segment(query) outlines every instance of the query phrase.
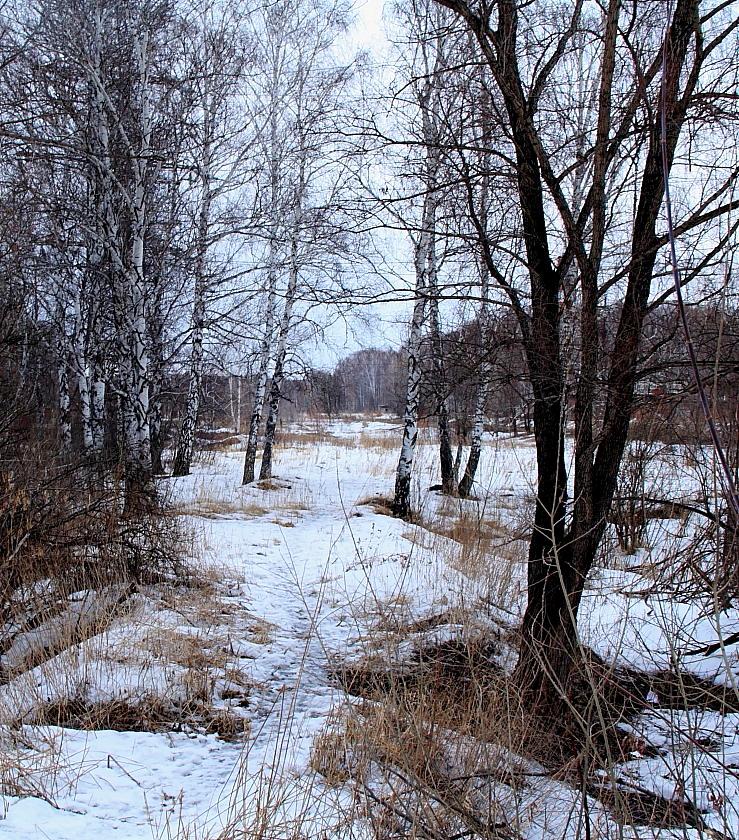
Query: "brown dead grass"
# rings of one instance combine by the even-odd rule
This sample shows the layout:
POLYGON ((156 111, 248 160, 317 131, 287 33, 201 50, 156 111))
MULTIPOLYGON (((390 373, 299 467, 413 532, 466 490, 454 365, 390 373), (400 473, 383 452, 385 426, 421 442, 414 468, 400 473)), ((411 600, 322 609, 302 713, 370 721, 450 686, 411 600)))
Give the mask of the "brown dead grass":
MULTIPOLYGON (((517 687, 496 662, 508 641, 481 637, 427 644, 410 657, 389 667, 387 657, 375 657, 337 670, 336 679, 355 700, 331 720, 325 734, 315 742, 311 765, 333 785, 358 779, 360 790, 384 777, 390 798, 369 790, 367 808, 383 817, 401 814, 409 836, 426 836, 433 825, 447 824, 451 833, 459 834, 459 820, 465 828, 490 825, 490 812, 499 814, 494 797, 506 800, 520 819, 517 792, 528 786, 527 775, 542 775, 529 761, 543 765, 548 776, 600 801, 618 825, 705 829, 704 817, 691 801, 677 794, 669 799, 623 780, 622 763, 656 755, 659 749, 620 727, 644 711, 648 692, 660 689, 667 695, 680 683, 681 709, 694 702, 711 709, 716 689, 685 675, 646 674, 609 666, 587 649, 568 686, 569 710, 558 717, 538 715, 523 708, 517 687), (489 799, 474 798, 483 782, 494 782, 489 799), (695 696, 685 696, 695 687, 695 696)), ((511 838, 510 828, 496 820, 496 831, 474 836, 511 838)))
POLYGON ((400 446, 400 431, 396 434, 389 432, 384 434, 380 433, 361 432, 356 444, 360 449, 375 450, 385 452, 398 450, 400 446))
POLYGON ((457 570, 472 579, 487 580, 492 586, 490 595, 500 607, 509 607, 517 595, 515 580, 516 569, 525 561, 527 546, 524 533, 495 514, 480 515, 474 507, 459 507, 458 500, 448 499, 445 513, 444 506, 436 517, 421 516, 413 527, 404 532, 403 536, 411 542, 441 558, 448 566, 457 570))
POLYGON ((379 495, 373 495, 375 496, 364 497, 356 502, 355 507, 367 506, 372 508, 373 512, 382 515, 393 516, 392 507, 392 499, 379 495))
POLYGON ((249 735, 249 720, 227 709, 215 709, 195 702, 175 703, 156 696, 150 695, 135 699, 125 698, 94 702, 80 698, 63 699, 47 703, 36 711, 34 722, 39 725, 55 726, 88 731, 112 730, 122 732, 163 732, 187 729, 218 735, 224 739, 231 740, 249 735))
MULTIPOLYGON (((552 768, 563 767, 586 748, 591 750, 590 760, 593 766, 606 766, 609 755, 620 760, 628 758, 633 750, 633 742, 616 728, 617 723, 627 721, 644 709, 646 693, 654 686, 653 680, 629 671, 616 671, 589 651, 581 669, 573 675, 569 689, 574 714, 571 720, 539 717, 523 710, 518 689, 498 664, 510 641, 481 636, 453 639, 423 645, 409 658, 389 667, 388 658, 376 656, 359 664, 338 668, 334 677, 348 694, 368 699, 392 710, 393 716, 408 717, 408 725, 420 726, 420 722, 437 729, 472 737, 478 741, 498 744, 513 752, 526 755, 552 768)), ((432 626, 447 616, 434 616, 432 626)))
POLYGON ((206 518, 217 518, 233 516, 238 516, 242 518, 257 518, 269 513, 268 509, 251 501, 243 500, 229 500, 209 497, 201 495, 200 497, 191 502, 172 506, 171 513, 175 516, 194 516, 206 518))
POLYGON ((329 432, 319 430, 307 431, 288 430, 280 433, 275 439, 275 448, 283 449, 312 448, 318 445, 330 445, 345 446, 348 442, 346 439, 337 437, 329 432))
POLYGON ((253 618, 247 628, 249 633, 249 641, 257 644, 268 645, 273 639, 273 634, 277 626, 261 618, 253 618))
POLYGON ((279 502, 277 506, 280 510, 300 512, 298 511, 306 511, 310 510, 310 506, 307 501, 301 500, 288 500, 283 502, 279 502))

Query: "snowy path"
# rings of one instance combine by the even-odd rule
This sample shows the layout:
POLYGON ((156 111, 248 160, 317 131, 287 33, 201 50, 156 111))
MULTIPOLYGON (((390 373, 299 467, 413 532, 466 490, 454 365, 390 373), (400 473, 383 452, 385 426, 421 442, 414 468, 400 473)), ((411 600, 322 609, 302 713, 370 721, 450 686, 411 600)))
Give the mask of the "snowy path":
MULTIPOLYGON (((267 819, 280 836, 297 836, 296 826, 308 826, 308 837, 358 838, 359 825, 341 826, 352 796, 347 787, 331 787, 309 768, 314 741, 345 698, 330 676, 336 665, 368 655, 381 658, 419 641, 411 629, 415 621, 461 605, 469 622, 476 604, 485 604, 481 621, 496 620, 488 606, 498 603, 490 554, 484 554, 486 576, 467 576, 459 570, 459 543, 377 513, 364 501, 389 491, 395 454, 391 447, 355 445, 362 428, 347 430, 346 445, 325 442, 278 451, 277 480, 269 487, 240 487, 241 454, 219 453, 201 465, 191 477, 164 482, 174 503, 197 531, 197 561, 217 584, 218 600, 211 605, 154 605, 143 598, 139 608, 85 648, 85 655, 104 667, 102 676, 75 654, 58 663, 54 682, 46 672, 31 672, 26 687, 40 700, 48 691, 74 696, 75 692, 125 687, 135 695, 149 685, 165 690, 190 676, 189 661, 128 673, 125 664, 134 650, 164 639, 197 637, 221 652, 221 673, 213 695, 224 710, 237 706, 251 724, 248 737, 230 741, 197 732, 144 733, 24 727, 5 732, 0 777, 5 792, 0 803, 0 838, 71 840, 114 837, 129 840, 212 840, 219 837, 257 836, 267 819), (19 778, 24 796, 13 795, 19 778)), ((639 583, 637 577, 620 569, 597 574, 583 602, 583 635, 606 657, 616 649, 641 667, 659 665, 677 624, 695 637, 712 639, 717 631, 696 606, 624 596, 639 583)), ((535 452, 525 443, 502 444, 499 450, 487 449, 485 470, 499 508, 480 508, 489 522, 518 521, 527 502, 535 452)), ((578 798, 572 789, 543 779, 531 788, 532 837, 563 836, 558 820, 578 798)), ((419 449, 416 492, 431 519, 462 516, 448 501, 424 491, 436 481, 434 447, 419 449)), ((668 754, 623 767, 644 785, 671 793, 677 773, 668 754)), ((680 726, 723 731, 722 761, 730 767, 737 762, 738 723, 709 714, 680 726)), ((520 602, 516 580, 524 567, 503 553, 496 562, 509 574, 509 608, 520 602)), ((711 759, 701 777, 699 800, 710 808, 716 764, 711 759)), ((739 781, 724 778, 726 803, 739 796, 739 781)), ((700 661, 702 669, 719 668, 720 660, 700 661)), ((725 628, 735 629, 735 613, 724 618, 725 628)), ((457 633, 454 624, 430 632, 457 633)), ((739 826, 734 808, 727 819, 739 826)), ((683 760, 680 744, 673 763, 683 760)))
MULTIPOLYGON (((229 629, 229 648, 250 682, 247 711, 252 733, 246 744, 226 742, 213 735, 173 733, 85 732, 51 726, 49 759, 59 771, 47 768, 44 798, 4 796, 0 818, 0 837, 70 840, 104 835, 137 840, 175 837, 186 827, 198 837, 214 836, 229 818, 248 823, 258 802, 264 808, 264 787, 281 790, 305 776, 313 740, 342 694, 331 684, 330 667, 346 655, 362 655, 364 640, 380 618, 398 607, 406 617, 432 609, 436 591, 443 603, 449 583, 420 547, 409 540, 407 525, 354 504, 359 500, 387 490, 389 452, 370 455, 361 448, 326 446, 282 452, 278 467, 281 480, 273 490, 239 486, 240 454, 220 455, 192 476, 169 483, 175 502, 208 506, 208 515, 190 517, 204 545, 202 561, 225 583, 235 616, 229 629)), ((303 791, 299 807, 330 807, 330 791, 303 791)))

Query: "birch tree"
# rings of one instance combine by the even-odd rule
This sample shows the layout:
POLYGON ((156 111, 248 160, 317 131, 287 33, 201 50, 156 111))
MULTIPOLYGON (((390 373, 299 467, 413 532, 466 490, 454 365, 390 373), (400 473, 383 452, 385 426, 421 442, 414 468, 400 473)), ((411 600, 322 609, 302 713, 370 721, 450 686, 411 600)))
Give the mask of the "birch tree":
POLYGON ((338 197, 345 184, 337 163, 337 145, 331 131, 337 129, 342 96, 352 70, 337 60, 333 53, 338 36, 346 30, 346 9, 339 3, 312 3, 301 0, 288 0, 274 8, 266 22, 270 33, 269 68, 263 148, 269 162, 266 216, 266 307, 247 443, 243 480, 245 484, 254 480, 258 437, 268 382, 270 382, 264 453, 259 478, 271 476, 272 453, 288 354, 298 314, 297 305, 302 297, 336 306, 341 290, 336 283, 341 274, 340 261, 346 253, 344 233, 329 215, 337 213, 338 197), (321 290, 318 275, 332 275, 328 288, 321 290), (277 299, 282 298, 282 311, 277 318, 277 299))
POLYGON ((259 344, 258 361, 247 440, 242 483, 249 484, 255 480, 255 468, 260 428, 272 355, 279 263, 278 241, 280 234, 280 219, 283 206, 281 185, 283 152, 280 131, 280 116, 284 108, 289 83, 287 67, 291 48, 288 25, 291 9, 289 3, 279 3, 265 15, 263 22, 266 44, 262 59, 262 68, 268 80, 264 97, 266 116, 260 136, 260 145, 267 164, 266 233, 266 268, 265 273, 266 299, 264 305, 263 329, 259 344))
POLYGON ((444 43, 438 32, 440 14, 425 2, 413 6, 408 22, 417 56, 410 69, 413 104, 419 118, 418 139, 421 155, 415 164, 418 168, 416 176, 422 191, 422 208, 416 231, 405 221, 414 242, 415 299, 408 340, 408 368, 403 428, 392 509, 396 516, 407 518, 411 512, 411 486, 412 468, 418 435, 418 417, 422 372, 421 356, 425 321, 430 320, 432 356, 434 371, 443 489, 448 492, 455 492, 454 465, 452 456, 443 369, 441 329, 438 301, 438 215, 443 185, 442 181, 441 110, 442 83, 441 76, 446 60, 444 43))
POLYGON ((244 64, 244 56, 237 24, 231 13, 208 6, 203 11, 193 38, 193 50, 189 58, 188 75, 193 78, 196 136, 193 165, 197 175, 198 185, 193 267, 193 301, 190 332, 190 359, 188 391, 184 419, 181 427, 173 464, 173 475, 186 475, 190 471, 202 391, 207 298, 211 285, 212 264, 209 260, 209 251, 224 231, 218 231, 213 206, 241 183, 240 165, 247 151, 243 133, 230 128, 228 116, 233 107, 233 98, 239 90, 244 64), (236 152, 234 145, 241 142, 242 149, 236 152))

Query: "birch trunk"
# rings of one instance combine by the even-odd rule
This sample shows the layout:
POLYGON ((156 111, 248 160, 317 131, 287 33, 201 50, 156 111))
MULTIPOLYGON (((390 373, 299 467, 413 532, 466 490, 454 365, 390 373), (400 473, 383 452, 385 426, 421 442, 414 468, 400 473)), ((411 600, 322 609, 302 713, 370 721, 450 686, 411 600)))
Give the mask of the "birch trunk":
POLYGON ((102 356, 98 356, 93 363, 92 402, 92 409, 91 426, 93 451, 97 456, 101 455, 105 447, 105 412, 106 382, 104 376, 104 365, 102 356))
POLYGON ((303 220, 303 208, 307 184, 306 179, 307 156, 306 137, 303 128, 301 96, 298 96, 296 120, 299 132, 299 158, 290 241, 289 274, 284 307, 278 330, 278 338, 274 371, 270 388, 268 417, 265 430, 265 440, 259 478, 264 481, 272 477, 272 456, 281 398, 288 339, 296 296, 300 267, 300 256, 299 251, 303 220))
MULTIPOLYGON (((463 476, 458 487, 459 496, 466 499, 470 496, 480 460, 486 415, 485 414, 492 370, 490 359, 492 350, 492 336, 489 301, 490 285, 490 269, 482 253, 478 258, 481 298, 478 316, 479 332, 479 349, 481 353, 481 360, 477 376, 472 428, 470 438, 470 449, 463 476)), ((490 177, 484 174, 481 185, 479 225, 483 234, 487 234, 489 219, 490 177)), ((478 154, 480 169, 483 173, 489 172, 491 168, 491 156, 489 148, 483 147, 478 154)), ((491 135, 494 130, 488 115, 492 112, 492 103, 485 102, 482 108, 484 134, 491 135)), ((482 90, 486 89, 486 72, 481 66, 478 70, 482 90)))
POLYGON ((147 333, 150 350, 149 367, 148 372, 149 406, 148 414, 150 435, 150 446, 152 473, 161 475, 164 471, 162 461, 163 444, 162 427, 162 412, 161 401, 164 384, 164 320, 162 310, 161 287, 161 277, 155 277, 149 291, 147 311, 147 333))
MULTIPOLYGON (((290 272, 283 313, 279 327, 277 352, 274 371, 270 388, 268 417, 265 432, 265 440, 259 478, 261 480, 266 480, 272 477, 272 458, 275 435, 279 414, 280 402, 284 377, 284 366, 287 350, 287 341, 290 328, 299 275, 298 258, 298 234, 294 231, 291 243, 291 257, 290 272)), ((296 224, 300 224, 299 218, 296 224)))
POLYGON ((237 377, 237 404, 236 427, 236 432, 240 435, 242 427, 242 377, 240 373, 237 377))
POLYGON ((229 374, 229 395, 230 409, 233 429, 235 434, 240 434, 241 428, 241 375, 229 374), (234 380, 236 380, 236 385, 234 389, 234 380))
POLYGON ((273 62, 270 95, 270 119, 269 142, 270 177, 270 231, 268 251, 267 286, 267 303, 265 317, 265 326, 259 353, 259 361, 248 433, 242 484, 252 483, 255 479, 255 466, 259 432, 264 404, 271 354, 271 350, 274 327, 274 311, 276 300, 278 253, 277 226, 278 222, 280 181, 278 153, 278 128, 277 124, 278 90, 280 63, 278 54, 273 62))
POLYGON ((125 447, 127 503, 149 483, 152 474, 149 402, 149 349, 147 343, 146 288, 144 269, 144 252, 147 208, 146 179, 150 152, 151 122, 149 95, 149 70, 148 35, 144 33, 136 39, 136 55, 139 73, 138 77, 141 139, 138 151, 131 149, 133 185, 131 215, 131 245, 130 266, 123 279, 127 287, 123 296, 125 308, 122 314, 126 329, 125 398, 127 405, 125 416, 125 447))
POLYGON ((58 331, 57 342, 58 404, 59 420, 60 450, 63 455, 69 455, 72 447, 71 403, 69 385, 69 365, 67 339, 64 328, 66 312, 61 304, 57 309, 58 331))
POLYGON ((483 359, 477 377, 473 423, 471 432, 470 449, 463 476, 459 484, 458 491, 461 498, 468 498, 471 492, 481 456, 490 373, 489 354, 491 350, 491 333, 489 319, 489 271, 483 261, 480 266, 481 278, 481 300, 479 316, 480 332, 480 344, 483 354, 483 359))
POLYGON ((74 348, 74 358, 80 404, 83 449, 88 455, 93 449, 92 410, 90 380, 90 370, 86 356, 85 326, 83 320, 81 297, 83 291, 78 287, 76 291, 74 309, 75 307, 74 348))
MULTIPOLYGON (((104 281, 110 280, 112 273, 111 255, 118 237, 118 227, 112 207, 112 168, 108 122, 102 85, 101 66, 102 33, 103 23, 101 10, 97 6, 95 18, 95 34, 93 46, 91 78, 90 82, 94 92, 91 120, 91 133, 92 153, 98 163, 91 177, 91 191, 96 195, 94 237, 90 253, 90 304, 97 311, 99 301, 95 299, 96 293, 102 291, 104 281)), ((106 368, 99 335, 94 335, 94 341, 88 348, 88 358, 92 358, 91 381, 90 431, 92 440, 92 450, 98 457, 102 454, 105 444, 105 422, 106 368)), ((90 318, 91 330, 97 327, 96 319, 90 318)))
POLYGON ((418 413, 421 378, 421 353, 423 324, 425 311, 425 300, 422 274, 417 280, 416 296, 410 329, 408 348, 407 380, 403 430, 399 459, 396 474, 394 497, 392 508, 394 515, 406 519, 411 514, 411 485, 412 467, 418 434, 418 413))
POLYGON ((449 424, 449 414, 446 377, 443 356, 443 345, 440 323, 436 271, 435 238, 432 233, 428 256, 429 299, 431 339, 438 428, 442 492, 455 496, 457 490, 449 424))
POLYGON ((205 301, 206 291, 206 266, 212 197, 211 169, 212 159, 212 125, 213 115, 212 108, 206 103, 204 118, 204 133, 203 156, 201 168, 201 203, 199 212, 195 267, 195 282, 192 326, 190 372, 186 410, 179 438, 173 466, 173 475, 178 476, 188 475, 190 471, 202 391, 203 353, 203 337, 206 309, 205 301))
POLYGON ((274 330, 273 315, 276 296, 276 240, 271 239, 268 275, 268 287, 267 310, 265 318, 265 328, 260 347, 259 361, 248 434, 242 484, 252 483, 255 479, 255 466, 259 432, 266 391, 271 353, 272 334, 274 330))
MULTIPOLYGON (((438 144, 430 106, 437 82, 432 72, 418 92, 418 102, 422 117, 423 141, 426 152, 423 176, 425 188, 420 231, 415 245, 414 263, 415 267, 415 299, 408 345, 408 364, 406 396, 401 446, 396 475, 394 497, 392 508, 394 515, 403 518, 411 516, 411 486, 412 468, 418 436, 418 416, 421 376, 422 333, 427 299, 431 299, 430 290, 436 287, 436 251, 435 234, 438 197, 436 192, 438 172, 440 162, 438 144)), ((440 66, 441 56, 437 50, 435 69, 440 66)))

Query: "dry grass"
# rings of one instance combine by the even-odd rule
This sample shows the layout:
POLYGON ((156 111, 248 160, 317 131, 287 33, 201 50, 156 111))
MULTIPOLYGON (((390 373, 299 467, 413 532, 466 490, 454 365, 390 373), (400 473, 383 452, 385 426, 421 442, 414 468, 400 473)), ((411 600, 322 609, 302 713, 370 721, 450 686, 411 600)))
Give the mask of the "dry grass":
POLYGON ((127 615, 109 615, 101 633, 71 640, 64 650, 31 672, 19 671, 4 689, 0 711, 1 721, 12 728, 25 724, 125 731, 178 731, 183 729, 214 733, 225 738, 242 738, 249 730, 246 712, 252 687, 241 660, 233 654, 232 637, 262 644, 268 636, 268 625, 247 613, 236 599, 226 596, 231 584, 213 581, 214 571, 207 575, 191 572, 188 585, 159 585, 129 599, 127 615))
POLYGON ((313 508, 313 496, 309 486, 302 480, 290 481, 274 478, 269 480, 257 482, 254 486, 265 493, 265 498, 273 512, 280 511, 298 514, 313 508))
MULTIPOLYGON (((485 838, 511 838, 516 835, 505 819, 521 790, 526 786, 524 763, 488 742, 468 737, 465 733, 478 732, 483 718, 479 702, 459 705, 457 695, 447 695, 448 683, 440 691, 431 690, 432 673, 421 680, 408 671, 380 678, 377 671, 363 690, 371 699, 349 703, 332 717, 325 731, 314 742, 310 766, 324 777, 328 785, 341 786, 350 782, 358 793, 362 812, 368 819, 376 838, 399 836, 411 838, 469 836, 485 838)), ((492 721, 500 720, 497 706, 485 709, 486 733, 491 735, 492 721)), ((510 732, 506 734, 509 744, 512 740, 510 732)))
POLYGON ((196 516, 206 518, 218 518, 238 516, 242 518, 257 518, 270 513, 268 509, 250 500, 236 498, 228 500, 220 498, 215 498, 201 492, 200 496, 191 502, 183 503, 172 507, 171 512, 174 516, 196 516))
POLYGON ((426 553, 436 558, 437 563, 460 572, 469 580, 483 583, 486 602, 506 612, 514 613, 520 600, 522 580, 521 572, 524 567, 527 547, 521 531, 509 524, 506 518, 492 511, 488 514, 476 504, 445 497, 434 514, 422 513, 415 524, 406 530, 403 536, 426 553))
MULTIPOLYGON (((513 840, 541 808, 542 779, 556 797, 555 785, 564 785, 575 794, 564 799, 583 830, 598 819, 609 836, 627 826, 705 828, 705 819, 691 801, 677 795, 670 799, 622 781, 621 765, 639 756, 656 756, 658 749, 619 725, 635 719, 647 706, 648 693, 676 689, 675 708, 684 709, 693 702, 705 706, 714 689, 688 675, 650 675, 612 668, 588 650, 569 686, 570 712, 559 718, 541 717, 523 708, 517 686, 498 663, 512 639, 479 636, 422 644, 409 657, 377 656, 337 670, 335 677, 353 699, 331 716, 324 732, 314 741, 310 766, 332 786, 352 785, 359 793, 378 839, 387 836, 388 824, 403 837, 469 836, 513 840)), ((430 617, 434 624, 447 616, 430 617)))
POLYGON ((371 507, 374 512, 382 515, 393 516, 392 507, 392 498, 377 495, 365 497, 360 499, 355 503, 354 508, 365 506, 371 507))
POLYGON ((110 730, 122 732, 161 732, 191 730, 214 734, 230 740, 249 735, 249 720, 228 709, 215 709, 202 703, 192 702, 180 703, 172 702, 157 696, 151 695, 138 698, 123 698, 92 702, 84 698, 66 698, 44 704, 37 711, 35 721, 37 725, 55 726, 88 731, 110 730))
POLYGON ((4 655, 4 680, 10 680, 101 633, 127 609, 127 601, 138 587, 180 579, 186 576, 181 558, 191 553, 192 537, 173 517, 167 516, 153 490, 138 510, 125 512, 123 487, 110 477, 105 481, 88 464, 57 465, 51 460, 41 468, 29 458, 27 473, 0 474, 0 529, 4 549, 0 567, 0 650, 4 655))
POLYGON ((56 807, 55 798, 58 777, 64 774, 66 769, 61 761, 61 740, 56 733, 50 734, 48 730, 35 731, 32 743, 21 729, 4 728, 0 737, 0 794, 4 796, 24 797, 29 796, 43 800, 56 807))
POLYGON ((288 430, 278 434, 275 439, 275 449, 289 450, 305 448, 314 448, 320 445, 326 445, 345 446, 348 440, 336 436, 326 431, 317 430, 311 431, 298 431, 288 430))
POLYGON ((392 428, 386 432, 368 431, 338 435, 323 429, 303 430, 295 429, 281 432, 276 439, 276 445, 282 449, 292 449, 313 448, 324 445, 352 449, 391 451, 399 447, 400 434, 396 429, 392 428))
POLYGON ((379 433, 361 432, 356 444, 359 448, 367 450, 378 450, 384 452, 399 450, 401 438, 401 433, 393 430, 383 434, 379 433))
POLYGON ((259 617, 252 617, 246 628, 249 634, 249 640, 255 644, 266 645, 272 642, 274 635, 275 625, 259 617))

